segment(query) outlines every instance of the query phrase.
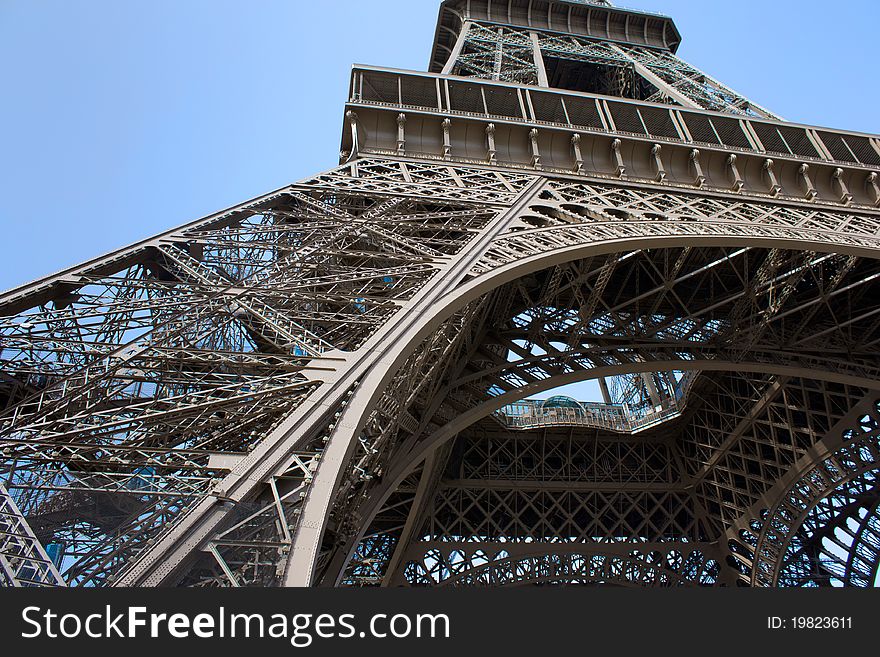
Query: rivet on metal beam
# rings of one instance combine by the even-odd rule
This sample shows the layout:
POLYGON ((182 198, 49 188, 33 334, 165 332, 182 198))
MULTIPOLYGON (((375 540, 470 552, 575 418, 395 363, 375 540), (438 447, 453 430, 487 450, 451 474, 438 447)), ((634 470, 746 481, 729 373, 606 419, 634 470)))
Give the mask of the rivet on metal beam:
POLYGON ((775 162, 769 158, 764 161, 763 168, 764 175, 766 176, 769 183, 769 191, 772 196, 778 196, 782 189, 781 185, 778 182, 774 169, 775 162))
POLYGON ((799 171, 802 186, 805 192, 805 199, 812 201, 819 195, 810 178, 809 171, 809 164, 800 164, 799 171))
POLYGON ((655 173, 655 182, 662 182, 665 180, 667 173, 663 164, 661 155, 662 153, 662 146, 659 144, 653 144, 651 151, 655 173))
POLYGON ((837 189, 840 194, 840 202, 847 205, 853 200, 853 196, 849 191, 844 179, 843 181, 844 169, 837 167, 832 174, 832 178, 837 189))
POLYGON ((621 145, 622 143, 620 139, 615 138, 611 144, 612 155, 617 168, 617 174, 619 178, 626 178, 626 169, 621 152, 621 145))
POLYGON ((690 153, 690 161, 692 172, 695 176, 694 183, 697 188, 702 188, 706 179, 700 163, 700 158, 701 152, 697 149, 693 149, 690 153))
POLYGON ((728 173, 732 185, 731 190, 738 193, 743 189, 744 182, 738 169, 737 162, 737 156, 734 154, 730 154, 727 159, 728 173))
POLYGON ((581 141, 581 134, 576 133, 572 136, 571 141, 574 153, 575 162, 574 173, 582 173, 584 164, 580 145, 581 141))

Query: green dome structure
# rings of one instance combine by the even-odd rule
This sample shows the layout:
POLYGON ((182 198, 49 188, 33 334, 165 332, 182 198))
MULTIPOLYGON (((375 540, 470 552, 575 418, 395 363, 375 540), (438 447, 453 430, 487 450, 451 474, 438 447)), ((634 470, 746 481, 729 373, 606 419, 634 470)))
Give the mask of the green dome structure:
POLYGON ((579 417, 585 415, 585 411, 582 405, 577 401, 569 396, 559 395, 548 399, 541 404, 541 409, 546 411, 552 409, 570 409, 576 413, 579 417))

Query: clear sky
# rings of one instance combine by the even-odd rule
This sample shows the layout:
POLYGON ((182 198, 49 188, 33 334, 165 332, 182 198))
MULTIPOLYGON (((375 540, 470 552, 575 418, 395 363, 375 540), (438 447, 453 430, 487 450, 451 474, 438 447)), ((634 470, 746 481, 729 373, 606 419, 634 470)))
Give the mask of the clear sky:
MULTIPOLYGON (((425 70, 440 0, 0 0, 0 290, 11 288, 334 166, 337 162, 344 101, 352 62, 425 70)), ((730 86, 790 120, 880 133, 874 48, 880 5, 876 0, 849 0, 834 3, 809 0, 626 0, 626 6, 673 15, 685 39, 679 54, 730 86)))

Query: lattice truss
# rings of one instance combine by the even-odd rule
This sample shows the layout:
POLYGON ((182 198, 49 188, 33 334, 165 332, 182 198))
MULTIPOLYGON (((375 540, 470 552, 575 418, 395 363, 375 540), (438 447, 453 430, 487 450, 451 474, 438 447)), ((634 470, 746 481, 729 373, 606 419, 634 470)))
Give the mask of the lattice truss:
POLYGON ((0 586, 7 587, 34 586, 64 586, 64 581, 51 558, 35 535, 5 487, 0 483, 0 586))
MULTIPOLYGON (((172 531, 178 518, 195 503, 213 495, 218 483, 317 389, 337 358, 358 349, 529 183, 529 176, 434 166, 366 160, 336 170, 3 297, 0 308, 0 481, 69 584, 108 585, 149 540, 172 531)), ((321 435, 313 436, 247 503, 239 506, 209 545, 221 577, 242 583, 272 579, 262 570, 270 552, 276 561, 289 544, 293 513, 318 461, 321 435), (237 573, 250 569, 251 581, 237 573)))
POLYGON ((534 45, 528 32, 509 27, 475 24, 470 27, 463 49, 453 67, 453 74, 524 84, 538 84, 538 71, 534 54, 534 45))
MULTIPOLYGON (((528 257, 592 242, 649 238, 659 240, 670 236, 683 237, 720 236, 743 239, 775 238, 801 242, 810 241, 834 244, 836 248, 858 247, 872 249, 880 247, 877 237, 877 216, 872 214, 844 212, 812 206, 786 205, 739 197, 626 187, 597 183, 578 183, 559 181, 548 186, 521 216, 522 228, 494 241, 472 271, 475 276, 485 275, 498 268, 528 257)), ((606 287, 609 274, 617 266, 608 260, 601 272, 599 291, 606 287)))
MULTIPOLYGON (((877 388, 880 336, 877 260, 799 248, 663 246, 648 248, 577 258, 521 276, 482 298, 490 319, 481 318, 444 389, 445 399, 414 399, 407 413, 417 420, 393 442, 395 449, 383 456, 386 473, 443 443, 448 450, 409 470, 405 488, 387 492, 361 542, 341 550, 353 555, 340 581, 350 584, 509 584, 529 582, 604 582, 628 585, 793 585, 818 581, 858 586, 873 585, 877 573, 876 434, 821 466, 830 486, 813 485, 816 473, 791 482, 795 492, 811 486, 812 498, 800 500, 802 517, 786 520, 795 536, 787 548, 770 531, 770 514, 760 512, 785 495, 778 484, 815 466, 834 445, 862 434, 851 426, 875 427, 874 412, 855 423, 849 417, 877 388), (674 373, 654 393, 676 411, 651 425, 614 424, 615 414, 565 429, 524 430, 504 417, 504 400, 515 401, 530 392, 600 375, 610 377, 630 399, 645 389, 643 374, 674 373), (742 526, 765 534, 766 554, 783 555, 757 577, 748 549, 726 540, 742 526), (443 434, 450 421, 483 408, 472 428, 443 434), (858 478, 837 489, 850 463, 858 478)), ((472 271, 476 279, 540 254, 633 235, 658 236, 675 226, 680 236, 708 232, 745 239, 773 235, 848 245, 877 246, 874 216, 757 202, 559 182, 550 184, 519 216, 522 224, 496 240, 472 271)), ((371 519, 370 504, 382 499, 381 482, 363 485, 360 516, 371 519)), ((641 392, 646 414, 656 400, 641 392)))
POLYGON ((668 95, 637 73, 634 60, 612 43, 589 40, 568 35, 537 33, 538 45, 549 76, 556 82, 553 86, 620 97, 668 103, 673 102, 668 95), (567 73, 553 73, 557 63, 569 63, 573 65, 567 73))
POLYGON ((875 395, 869 397, 837 425, 841 435, 820 458, 802 459, 804 474, 785 486, 773 505, 753 504, 751 514, 744 515, 739 524, 745 527, 738 532, 730 531, 731 563, 740 571, 742 580, 753 585, 807 586, 847 586, 866 587, 877 586, 880 569, 880 490, 877 479, 880 455, 880 402, 875 395))
MULTIPOLYGON (((613 182, 409 159, 401 155, 351 160, 344 166, 0 297, 0 584, 7 586, 102 586, 133 582, 191 586, 273 586, 290 582, 291 565, 306 563, 311 584, 431 586, 605 584, 628 586, 874 586, 880 559, 880 257, 880 214, 832 205, 613 182), (604 400, 549 414, 529 396, 592 378, 602 380, 604 400)), ((772 114, 667 51, 468 20, 447 73, 776 119, 772 114)))
MULTIPOLYGON (((423 526, 422 540, 411 545, 399 581, 417 585, 490 585, 553 582, 658 586, 732 584, 771 586, 876 586, 880 554, 877 471, 880 460, 878 401, 860 391, 799 380, 771 385, 762 414, 708 478, 717 480, 716 495, 699 492, 692 500, 680 499, 664 506, 670 490, 685 498, 695 482, 706 479, 707 468, 692 473, 686 456, 662 452, 689 446, 693 425, 674 441, 630 443, 583 436, 504 436, 486 428, 459 439, 462 456, 438 490, 423 526), (724 534, 717 531, 717 507, 734 510, 733 498, 738 497, 734 524, 748 524, 730 543, 725 563, 714 547, 724 534), (773 508, 764 508, 765 492, 790 480, 773 508), (601 486, 611 484, 654 489, 611 494, 601 486), (827 436, 823 447, 841 445, 816 459, 816 435, 827 436), (826 401, 824 410, 815 413, 802 411, 806 402, 826 401), (630 569, 610 573, 602 566, 628 560, 630 569), (571 491, 574 482, 593 482, 589 493, 571 491), (853 404, 867 413, 840 417, 853 404), (630 465, 615 473, 614 456, 630 465), (811 434, 792 416, 801 412, 811 434), (741 510, 750 503, 758 518, 741 510), (493 485, 467 488, 488 479, 493 485), (805 472, 795 464, 810 463, 805 472), (549 473, 548 462, 558 468, 549 473)), ((724 402, 746 386, 745 380, 729 375, 726 380, 704 381, 701 397, 724 402)), ((757 390, 766 381, 750 381, 757 390)), ((721 461, 718 450, 711 459, 721 461)))
POLYGON ((778 117, 668 51, 652 48, 619 44, 573 36, 542 32, 488 23, 470 22, 465 36, 463 47, 452 67, 453 74, 525 84, 540 84, 536 52, 540 52, 543 66, 553 87, 667 104, 680 104, 682 96, 698 108, 734 114, 774 119, 778 117))
POLYGON ((620 49, 633 61, 643 65, 652 73, 703 109, 780 120, 777 116, 669 52, 639 47, 621 46, 620 49))
POLYGON ((174 534, 181 520, 220 499, 223 517, 174 583, 197 586, 278 585, 297 535, 300 512, 338 418, 348 416, 357 381, 326 412, 331 419, 303 436, 239 499, 223 501, 240 463, 276 439, 288 417, 308 412, 348 354, 367 353, 404 307, 436 284, 453 294, 530 260, 535 264, 457 307, 404 359, 367 412, 334 490, 315 570, 315 581, 350 585, 411 584, 611 583, 624 585, 867 584, 876 574, 875 407, 880 321, 878 260, 840 253, 879 249, 876 216, 847 210, 563 180, 537 182, 531 174, 373 159, 359 161, 4 297, 0 323, 2 484, 38 543, 69 584, 112 584, 154 543, 174 534), (611 402, 601 420, 538 428, 517 427, 502 409, 533 392, 597 376, 610 381, 611 402), (455 281, 437 274, 467 252, 455 281))

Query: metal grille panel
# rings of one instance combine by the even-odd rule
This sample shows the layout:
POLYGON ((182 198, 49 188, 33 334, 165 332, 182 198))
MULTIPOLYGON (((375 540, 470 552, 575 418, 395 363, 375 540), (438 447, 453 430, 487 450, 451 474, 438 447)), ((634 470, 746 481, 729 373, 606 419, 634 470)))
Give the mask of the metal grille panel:
POLYGON ((560 96, 553 94, 532 91, 530 94, 532 105, 537 120, 564 124, 568 123, 560 96))

